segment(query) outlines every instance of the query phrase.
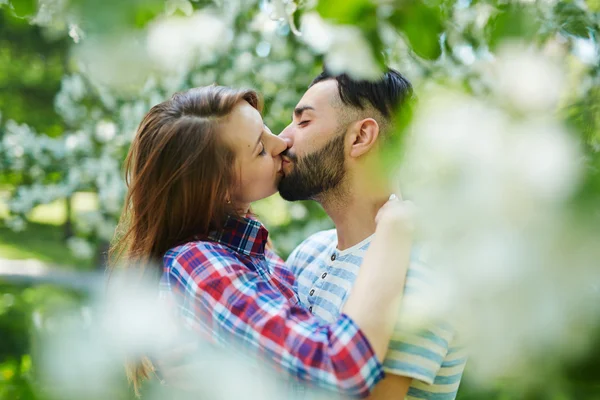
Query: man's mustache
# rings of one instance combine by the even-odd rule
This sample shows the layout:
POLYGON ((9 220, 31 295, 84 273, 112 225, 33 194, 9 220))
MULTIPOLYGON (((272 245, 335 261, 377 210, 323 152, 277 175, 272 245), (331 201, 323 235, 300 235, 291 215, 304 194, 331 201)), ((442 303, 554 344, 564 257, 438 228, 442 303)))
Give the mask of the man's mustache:
POLYGON ((298 161, 297 160, 297 155, 294 153, 289 150, 291 149, 287 149, 281 153, 281 156, 285 157, 290 160, 294 162, 298 161))

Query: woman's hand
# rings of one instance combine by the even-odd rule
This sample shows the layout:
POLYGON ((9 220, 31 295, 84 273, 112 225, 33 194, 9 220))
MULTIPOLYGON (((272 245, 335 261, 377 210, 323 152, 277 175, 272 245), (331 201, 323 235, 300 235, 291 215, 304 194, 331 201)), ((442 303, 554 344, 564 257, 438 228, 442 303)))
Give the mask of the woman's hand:
POLYGON ((393 235, 393 237, 398 237, 395 235, 401 235, 403 239, 411 238, 415 228, 414 219, 416 210, 414 204, 410 201, 399 199, 396 195, 392 194, 387 202, 381 207, 376 216, 375 221, 377 225, 376 232, 380 232, 386 235, 393 235))

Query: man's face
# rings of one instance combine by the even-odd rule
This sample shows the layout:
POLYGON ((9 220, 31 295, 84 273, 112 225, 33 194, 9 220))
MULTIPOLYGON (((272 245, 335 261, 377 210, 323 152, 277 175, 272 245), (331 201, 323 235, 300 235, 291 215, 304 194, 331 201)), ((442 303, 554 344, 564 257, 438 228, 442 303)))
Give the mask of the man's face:
POLYGON ((344 178, 345 172, 345 140, 346 126, 340 126, 340 109, 334 105, 339 98, 337 83, 334 79, 320 82, 308 89, 294 110, 292 123, 285 128, 280 137, 287 139, 291 145, 283 155, 283 166, 284 176, 277 187, 283 198, 290 201, 312 199, 324 192, 338 187, 344 178))

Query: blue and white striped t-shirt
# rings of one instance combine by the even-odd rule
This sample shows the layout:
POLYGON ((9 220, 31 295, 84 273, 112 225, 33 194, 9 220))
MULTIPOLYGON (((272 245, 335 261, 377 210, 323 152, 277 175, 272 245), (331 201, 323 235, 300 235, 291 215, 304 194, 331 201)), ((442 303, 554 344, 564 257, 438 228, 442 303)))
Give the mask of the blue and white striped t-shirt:
MULTIPOLYGON (((466 361, 466 354, 455 331, 445 322, 431 322, 416 332, 401 326, 402 318, 399 318, 384 363, 384 370, 388 373, 413 378, 406 400, 421 399, 450 400, 455 399, 466 361)), ((302 304, 307 307, 317 316, 328 322, 333 322, 338 317, 357 276, 361 263, 374 235, 348 249, 341 251, 337 249, 337 235, 334 229, 314 234, 299 245, 292 253, 286 263, 297 277, 297 293, 302 304)), ((415 303, 419 292, 423 291, 427 285, 431 272, 422 260, 418 250, 413 250, 407 276, 401 313, 411 313, 406 308, 415 303)))

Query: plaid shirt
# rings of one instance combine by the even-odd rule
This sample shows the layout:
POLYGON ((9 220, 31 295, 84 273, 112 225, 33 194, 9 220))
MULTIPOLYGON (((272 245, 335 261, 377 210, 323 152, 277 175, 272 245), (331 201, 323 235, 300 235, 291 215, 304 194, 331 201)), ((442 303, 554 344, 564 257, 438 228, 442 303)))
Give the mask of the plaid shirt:
POLYGON ((294 275, 288 271, 280 258, 266 248, 268 233, 261 223, 249 218, 229 218, 222 231, 211 234, 207 240, 190 242, 170 250, 165 254, 161 290, 176 294, 179 314, 185 322, 214 342, 230 344, 239 342, 247 348, 293 376, 349 395, 365 397, 383 376, 382 367, 365 336, 351 319, 343 314, 329 325, 301 305, 294 290, 296 284, 294 275))

